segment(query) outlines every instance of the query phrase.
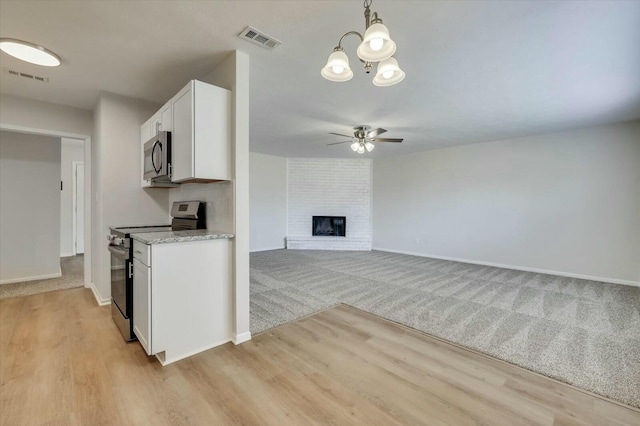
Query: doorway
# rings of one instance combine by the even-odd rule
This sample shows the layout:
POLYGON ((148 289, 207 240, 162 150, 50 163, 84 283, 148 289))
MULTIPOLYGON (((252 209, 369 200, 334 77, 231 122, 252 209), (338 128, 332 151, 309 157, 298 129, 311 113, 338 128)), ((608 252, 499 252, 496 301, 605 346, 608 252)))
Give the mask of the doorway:
POLYGON ((84 236, 83 247, 84 255, 82 260, 83 272, 83 279, 84 287, 88 288, 92 288, 92 262, 91 243, 92 239, 91 232, 91 202, 92 198, 91 169, 91 136, 84 134, 78 134, 55 130, 0 123, 0 130, 5 130, 14 132, 74 139, 82 141, 84 146, 84 164, 86 171, 83 184, 84 196, 83 210, 84 214, 84 236))
POLYGON ((74 140, 65 148, 60 137, 2 130, 0 136, 0 225, 2 260, 0 264, 0 298, 10 297, 84 286, 84 255, 76 256, 73 232, 73 214, 75 198, 84 194, 76 194, 76 188, 83 192, 83 169, 77 163, 84 165, 83 161, 71 161, 70 153, 80 160, 84 160, 84 140, 74 140), (75 170, 81 172, 78 183, 75 178, 75 170))

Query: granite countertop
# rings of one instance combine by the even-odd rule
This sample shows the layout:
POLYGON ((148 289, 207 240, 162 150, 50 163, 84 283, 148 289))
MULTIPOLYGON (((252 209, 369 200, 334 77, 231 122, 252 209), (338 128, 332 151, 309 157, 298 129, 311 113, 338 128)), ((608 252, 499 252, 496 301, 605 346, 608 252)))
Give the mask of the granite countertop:
POLYGON ((132 233, 131 237, 136 240, 145 244, 151 244, 170 243, 196 241, 219 239, 230 239, 234 238, 234 234, 212 230, 201 229, 199 230, 169 231, 141 233, 132 233))

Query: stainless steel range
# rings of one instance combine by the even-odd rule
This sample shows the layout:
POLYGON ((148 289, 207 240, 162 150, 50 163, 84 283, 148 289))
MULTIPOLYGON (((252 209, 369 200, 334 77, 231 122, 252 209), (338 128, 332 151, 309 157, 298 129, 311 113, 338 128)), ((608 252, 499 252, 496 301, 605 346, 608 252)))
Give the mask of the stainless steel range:
POLYGON ((133 330, 133 275, 133 246, 131 234, 138 233, 202 229, 206 229, 206 203, 199 201, 180 201, 173 203, 171 211, 172 219, 171 225, 154 225, 120 226, 110 227, 109 244, 108 248, 111 253, 111 284, 112 306, 112 317, 126 340, 131 341, 137 340, 133 330))
POLYGON ((126 341, 132 341, 137 340, 133 330, 133 325, 132 321, 133 313, 133 260, 131 233, 170 231, 171 225, 156 225, 154 226, 125 226, 111 227, 108 238, 109 244, 108 248, 111 253, 111 281, 112 315, 126 341))

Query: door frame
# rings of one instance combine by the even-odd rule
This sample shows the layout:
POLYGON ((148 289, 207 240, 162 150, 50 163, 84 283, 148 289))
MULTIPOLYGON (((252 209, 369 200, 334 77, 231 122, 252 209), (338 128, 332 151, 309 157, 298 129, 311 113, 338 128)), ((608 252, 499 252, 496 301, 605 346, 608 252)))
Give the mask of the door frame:
POLYGON ((73 221, 73 252, 74 256, 77 255, 77 165, 84 165, 84 161, 72 161, 72 191, 73 221))
POLYGON ((92 220, 91 201, 93 196, 91 176, 91 151, 92 147, 90 135, 65 132, 57 130, 44 129, 31 127, 8 124, 0 122, 0 130, 10 131, 14 132, 65 138, 84 140, 84 153, 85 173, 84 182, 85 186, 84 190, 85 196, 84 202, 85 212, 85 220, 84 227, 85 233, 84 238, 85 244, 84 267, 84 288, 92 288, 92 271, 91 267, 93 254, 91 248, 92 237, 91 232, 92 220), (87 174, 87 165, 89 171, 87 174))

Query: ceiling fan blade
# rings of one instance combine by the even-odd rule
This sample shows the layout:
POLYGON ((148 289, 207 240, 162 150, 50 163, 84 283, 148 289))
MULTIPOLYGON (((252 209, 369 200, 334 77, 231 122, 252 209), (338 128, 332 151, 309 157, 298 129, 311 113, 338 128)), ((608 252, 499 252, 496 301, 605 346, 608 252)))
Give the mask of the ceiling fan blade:
POLYGON ((399 143, 403 141, 403 139, 393 138, 375 138, 374 141, 377 142, 390 142, 399 143))
POLYGON ((352 141, 350 140, 348 141, 339 142, 327 144, 328 146, 331 145, 335 145, 347 143, 351 143, 352 141))
POLYGON ((368 138, 374 138, 379 135, 388 131, 386 129, 378 128, 379 129, 375 129, 368 132, 366 136, 368 138))
POLYGON ((329 134, 334 135, 342 136, 346 137, 351 138, 354 136, 352 135, 348 135, 337 133, 329 132, 329 134))

